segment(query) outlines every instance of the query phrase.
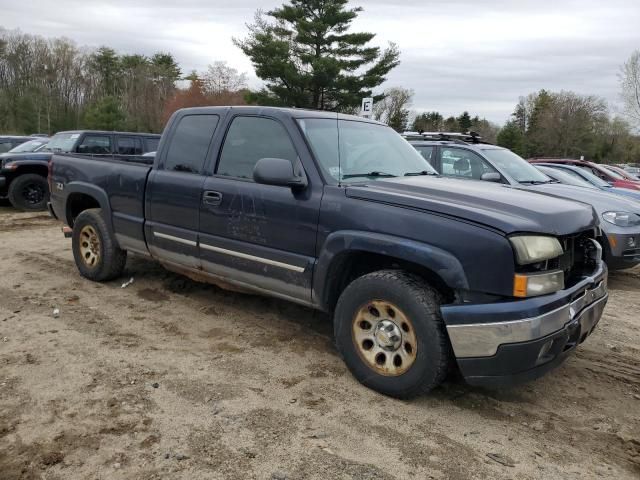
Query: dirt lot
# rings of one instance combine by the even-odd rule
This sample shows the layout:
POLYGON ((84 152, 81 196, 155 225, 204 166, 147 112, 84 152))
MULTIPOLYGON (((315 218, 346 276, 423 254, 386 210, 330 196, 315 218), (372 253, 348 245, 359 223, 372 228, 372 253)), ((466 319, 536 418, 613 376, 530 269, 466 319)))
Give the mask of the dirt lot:
POLYGON ((171 274, 147 260, 130 258, 126 279, 106 284, 94 284, 77 275, 69 243, 45 214, 19 214, 8 208, 0 208, 0 479, 90 479, 202 479, 264 479, 519 478, 640 478, 640 269, 610 276, 611 299, 599 328, 580 350, 560 368, 535 383, 503 391, 481 390, 453 380, 429 396, 408 402, 383 397, 355 383, 333 348, 328 317, 281 301, 227 292, 171 274), (136 281, 124 290, 120 285, 131 276, 136 281))

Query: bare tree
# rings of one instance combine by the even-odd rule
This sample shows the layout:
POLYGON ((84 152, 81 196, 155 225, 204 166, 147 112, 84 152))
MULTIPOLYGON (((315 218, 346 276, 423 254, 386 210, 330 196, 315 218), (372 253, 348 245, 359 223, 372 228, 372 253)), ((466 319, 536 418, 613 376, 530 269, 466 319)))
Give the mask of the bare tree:
POLYGON ((246 73, 239 73, 237 69, 229 66, 223 61, 216 61, 208 66, 207 71, 201 75, 203 89, 205 94, 211 95, 215 95, 223 93, 236 92, 243 90, 247 88, 247 77, 246 73))
POLYGON ((622 67, 620 75, 621 90, 621 94, 625 109, 625 112, 632 122, 640 127, 640 50, 636 50, 622 67))
POLYGON ((384 122, 393 128, 398 131, 404 131, 407 127, 409 115, 409 109, 414 93, 412 90, 400 87, 395 87, 389 89, 384 92, 384 98, 375 104, 373 113, 374 119, 384 122))

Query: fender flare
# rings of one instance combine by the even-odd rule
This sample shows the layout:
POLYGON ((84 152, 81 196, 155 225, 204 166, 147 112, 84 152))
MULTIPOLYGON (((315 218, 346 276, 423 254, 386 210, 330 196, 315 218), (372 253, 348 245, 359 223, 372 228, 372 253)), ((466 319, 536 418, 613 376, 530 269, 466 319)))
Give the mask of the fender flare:
POLYGON ((112 213, 108 196, 104 190, 94 184, 78 181, 74 181, 64 185, 64 211, 65 221, 67 225, 71 225, 73 219, 69 218, 68 201, 70 195, 77 193, 84 194, 93 197, 98 203, 103 212, 104 219, 112 233, 113 232, 112 213))
POLYGON ((17 166, 14 171, 18 176, 20 173, 20 169, 23 167, 38 167, 43 168, 47 173, 48 169, 48 161, 44 160, 30 159, 26 159, 22 160, 18 159, 16 160, 11 160, 5 163, 9 164, 13 164, 17 166))
POLYGON ((468 289, 468 281, 463 266, 455 256, 443 249, 426 243, 386 234, 358 231, 337 231, 328 236, 321 250, 314 270, 313 281, 313 299, 315 303, 326 309, 328 305, 331 286, 330 272, 334 262, 342 254, 352 252, 362 252, 373 253, 387 256, 419 265, 428 269, 438 276, 450 289, 468 289))

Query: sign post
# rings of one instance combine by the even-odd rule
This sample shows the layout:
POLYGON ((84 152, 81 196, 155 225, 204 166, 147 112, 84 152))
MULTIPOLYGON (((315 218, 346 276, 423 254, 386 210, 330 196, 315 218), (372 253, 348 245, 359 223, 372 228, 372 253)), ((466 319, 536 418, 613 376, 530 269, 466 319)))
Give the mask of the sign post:
POLYGON ((362 98, 362 103, 360 115, 361 116, 365 118, 371 118, 371 117, 373 113, 373 102, 374 104, 373 98, 362 98))

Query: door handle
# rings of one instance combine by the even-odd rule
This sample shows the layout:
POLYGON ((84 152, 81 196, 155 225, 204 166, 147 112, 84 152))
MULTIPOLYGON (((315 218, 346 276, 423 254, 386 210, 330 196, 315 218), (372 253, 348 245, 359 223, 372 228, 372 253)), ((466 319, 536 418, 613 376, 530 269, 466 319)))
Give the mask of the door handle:
POLYGON ((222 193, 213 191, 205 191, 203 197, 203 203, 207 205, 215 206, 219 206, 222 202, 222 197, 223 199, 222 193))

